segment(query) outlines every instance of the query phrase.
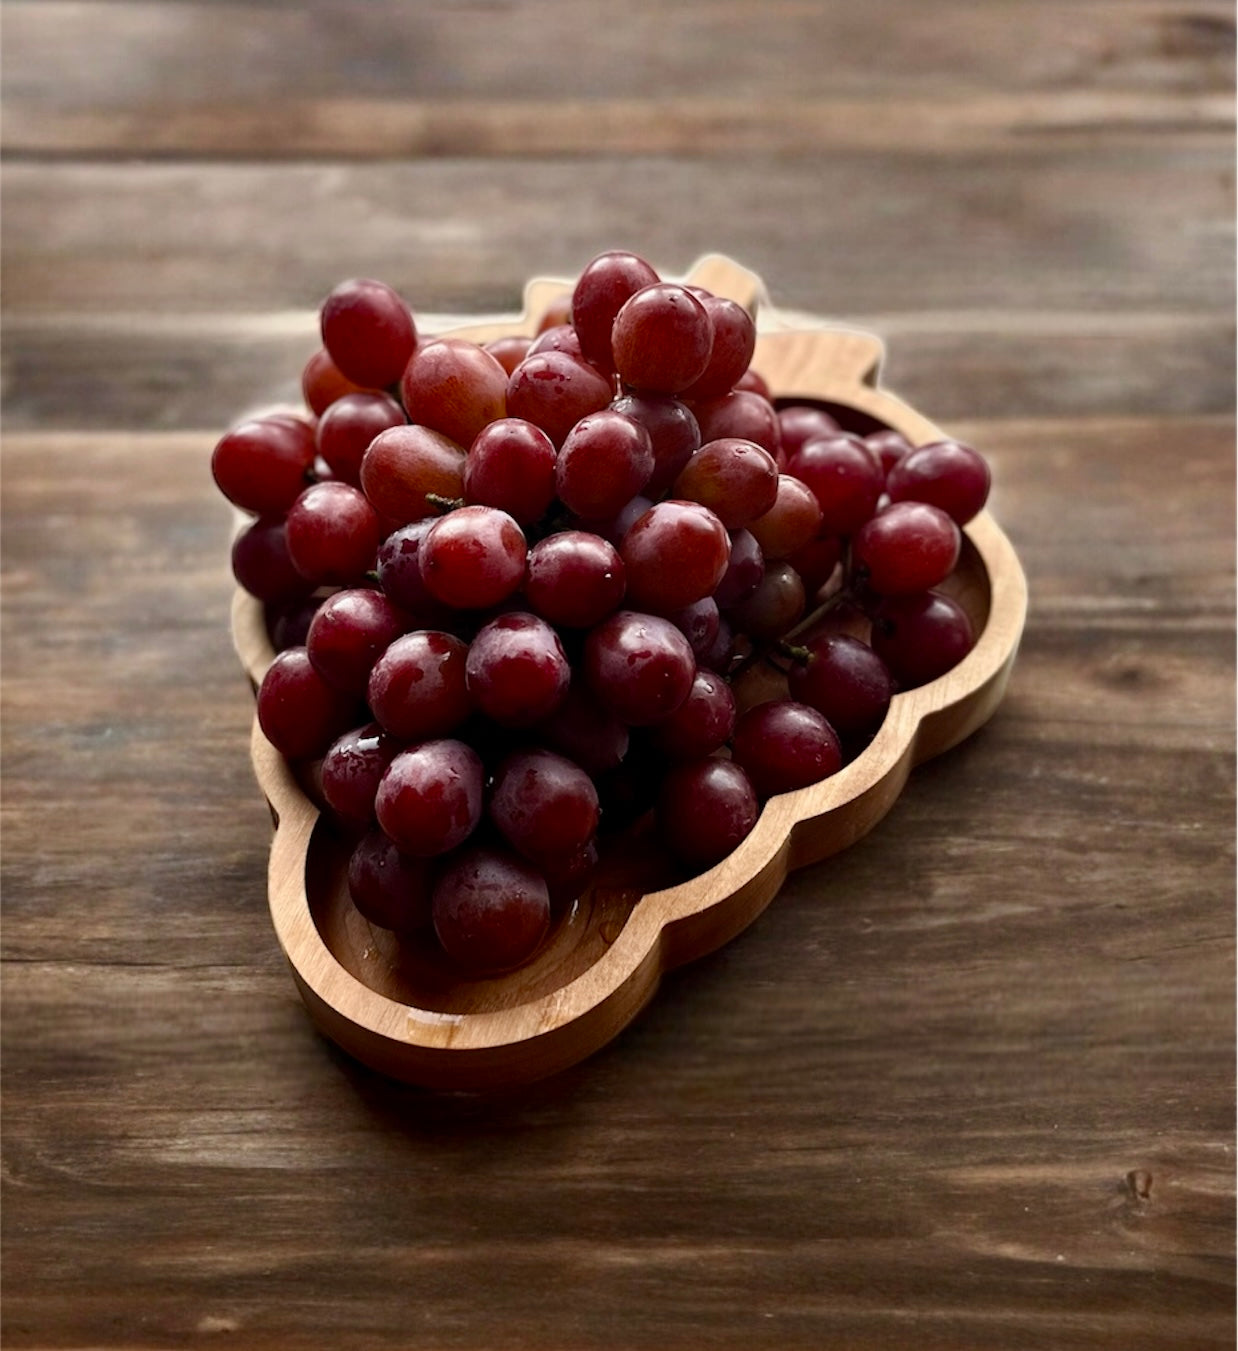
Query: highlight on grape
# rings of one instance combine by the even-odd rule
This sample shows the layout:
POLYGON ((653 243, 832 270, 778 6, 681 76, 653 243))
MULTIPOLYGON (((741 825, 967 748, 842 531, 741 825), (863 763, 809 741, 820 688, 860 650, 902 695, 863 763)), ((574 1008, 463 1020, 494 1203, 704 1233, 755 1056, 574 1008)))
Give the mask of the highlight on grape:
POLYGON ((956 665, 976 641, 966 612, 940 588, 958 563, 963 527, 987 502, 991 471, 976 450, 950 439, 914 447, 892 428, 859 436, 814 403, 775 401, 753 362, 755 319, 737 302, 669 280, 632 252, 610 250, 592 260, 536 333, 481 343, 423 334, 407 301, 381 280, 345 280, 321 305, 321 344, 301 373, 305 411, 252 417, 226 431, 211 456, 217 488, 250 519, 235 537, 231 560, 236 583, 264 605, 276 655, 256 693, 259 726, 352 844, 347 887, 366 920, 397 933, 431 928, 447 960, 476 975, 511 970, 535 955, 563 910, 589 887, 607 837, 649 819, 686 878, 712 867, 742 844, 768 798, 822 781, 864 751, 897 693, 933 681, 956 665), (734 682, 755 663, 773 663, 785 677, 785 693, 741 709, 734 682))

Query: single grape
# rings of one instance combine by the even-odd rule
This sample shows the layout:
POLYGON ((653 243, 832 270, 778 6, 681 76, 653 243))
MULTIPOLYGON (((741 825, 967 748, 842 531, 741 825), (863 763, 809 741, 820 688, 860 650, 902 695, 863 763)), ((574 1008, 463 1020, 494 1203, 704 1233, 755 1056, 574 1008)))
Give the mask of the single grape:
POLYGON ((264 675, 257 693, 257 717, 265 738, 288 760, 308 759, 321 755, 333 741, 357 722, 357 700, 323 681, 310 662, 305 647, 290 647, 277 655, 264 675))
POLYGON ((851 535, 873 514, 882 491, 884 479, 879 463, 860 438, 849 433, 841 432, 809 441, 788 460, 787 472, 805 483, 815 496, 822 510, 821 533, 833 535, 851 535))
POLYGON ((312 585, 297 570, 288 552, 285 520, 281 517, 259 517, 236 535, 231 550, 231 564, 234 577, 241 587, 256 598, 265 602, 284 602, 305 595, 312 585))
POLYGON ((702 444, 725 438, 736 438, 753 442, 765 450, 778 462, 783 458, 780 429, 776 410, 768 399, 752 391, 734 391, 719 398, 693 405, 699 426, 702 444))
POLYGON ((612 396, 611 383, 595 369, 563 352, 549 351, 528 356, 516 367, 509 378, 506 391, 507 415, 525 419, 542 429, 558 448, 580 419, 609 407, 612 396))
POLYGON ((730 671, 735 655, 735 634, 727 617, 720 615, 718 631, 708 651, 697 656, 699 666, 724 675, 730 671))
POLYGON ((542 619, 529 613, 516 612, 498 616, 483 627, 470 644, 466 664, 467 690, 480 711, 505 727, 527 727, 550 715, 565 698, 571 677, 570 667, 558 634, 542 619))
POLYGON ((513 753, 502 762, 494 776, 489 805, 490 819, 510 845, 525 858, 535 863, 570 855, 592 840, 599 820, 598 794, 589 775, 578 765, 551 750, 535 749, 513 753))
POLYGON ((750 523, 748 528, 760 546, 763 557, 773 560, 786 559, 812 540, 821 530, 822 511, 815 495, 805 483, 790 474, 779 474, 777 482, 774 502, 766 513, 750 523))
POLYGON ((342 482, 329 481, 315 484, 304 490, 288 511, 286 526, 287 548, 294 565, 305 578, 315 584, 352 585, 373 569, 382 534, 379 518, 370 502, 360 490, 342 482))
POLYGON ((530 608, 550 623, 568 628, 589 628, 615 610, 623 599, 625 591, 625 568, 617 549, 607 540, 587 531, 567 530, 548 535, 529 550, 524 592, 530 608))
POLYGON ((387 395, 374 392, 347 393, 334 401, 320 417, 316 433, 318 452, 338 478, 354 486, 359 486, 361 462, 373 439, 382 432, 405 424, 406 420, 401 406, 387 395))
POLYGON ((472 846, 453 858, 441 872, 433 888, 431 908, 434 930, 445 953, 462 968, 473 974, 491 974, 515 968, 530 959, 544 940, 550 927, 551 907, 546 879, 511 852, 472 846))
POLYGON ((629 733, 626 725, 597 701, 580 680, 574 677, 563 701, 551 715, 537 726, 537 735, 546 745, 579 765, 589 774, 595 776, 614 769, 623 761, 629 746, 629 733))
POLYGON ((726 609, 750 597, 759 585, 764 575, 764 555, 756 538, 749 530, 741 529, 731 533, 731 546, 727 570, 714 592, 714 598, 720 609, 726 609))
POLYGON ((401 396, 410 421, 438 432, 461 446, 468 447, 487 425, 505 416, 508 374, 498 360, 481 346, 465 339, 441 338, 421 345, 408 363, 400 382, 401 396))
POLYGON ((968 615, 953 599, 935 591, 917 595, 890 597, 882 601, 873 612, 871 638, 873 649, 886 665, 899 689, 906 690, 926 684, 951 670, 974 647, 975 635, 968 615))
POLYGON ((348 379, 338 368, 332 360, 329 353, 323 348, 312 355, 303 369, 301 380, 302 393, 307 407, 319 418, 333 402, 346 395, 365 391, 363 387, 348 379))
POLYGON ((913 449, 910 442, 900 433, 893 429, 887 429, 867 435, 864 439, 869 449, 876 454, 881 463, 883 471, 887 476, 892 468, 913 449))
POLYGON ((440 508, 432 498, 455 501, 462 497, 465 450, 442 434, 422 426, 407 425, 393 428, 376 436, 363 457, 360 470, 360 486, 372 504, 386 521, 401 525, 438 515, 440 508))
POLYGON ((349 379, 366 388, 385 389, 399 380, 417 345, 417 334, 414 319, 406 303, 389 285, 372 279, 357 279, 343 282, 332 290, 321 307, 320 322, 323 344, 338 369, 349 379))
POLYGON ((591 841, 572 854, 544 861, 539 868, 546 882, 552 909, 564 909, 581 896, 593 880, 599 866, 599 853, 595 842, 591 841))
POLYGON ((555 481, 557 496, 569 510, 586 520, 603 519, 612 516, 644 488, 653 470, 654 458, 649 435, 639 423, 609 408, 582 418, 563 440, 556 466, 555 481))
POLYGON ((397 754, 380 780, 375 806, 378 823, 401 851, 420 858, 439 856, 464 843, 480 823, 483 807, 483 764, 473 749, 457 739, 426 740, 397 754))
POLYGON ((539 336, 544 333, 572 322, 572 296, 570 292, 561 292, 546 307, 538 323, 537 332, 539 336))
POLYGON ((959 558, 961 539, 960 528, 946 512, 930 504, 908 500, 893 503, 866 522, 852 539, 852 564, 855 576, 875 592, 884 596, 910 594, 934 588, 952 572, 959 558))
POLYGON ((771 401, 773 396, 768 383, 760 373, 751 367, 742 376, 736 383, 734 392, 754 392, 771 401))
POLYGON ((610 337, 615 368, 627 388, 648 393, 677 394, 698 380, 707 368, 713 341, 712 321, 700 300, 681 284, 657 282, 640 289, 626 300, 615 316, 610 337))
POLYGON ((956 441, 946 440, 921 446, 907 454, 892 467, 887 477, 886 488, 892 501, 912 500, 929 503, 942 509, 960 525, 966 524, 984 507, 990 491, 991 476, 987 461, 972 448, 956 441))
POLYGON ((703 374, 682 393, 686 400, 704 402, 728 394, 747 370, 755 348, 756 330, 753 318, 743 306, 731 299, 697 291, 697 295, 710 318, 713 334, 713 341, 708 364, 703 374))
POLYGON ((590 690, 604 707, 629 726, 649 725, 674 712, 689 694, 695 669, 694 655, 687 639, 668 619, 621 609, 590 631, 585 642, 584 671, 590 690))
POLYGON ((524 579, 527 551, 525 536, 511 515, 490 506, 472 505, 452 510, 435 522, 422 541, 419 552, 420 569, 427 588, 438 600, 458 609, 483 609, 496 605, 514 593, 524 579))
POLYGON ((753 706, 737 718, 732 741, 732 757, 746 772, 758 796, 762 799, 816 783, 838 771, 842 764, 841 746, 837 734, 825 717, 814 708, 790 699, 780 699, 753 706))
POLYGON ((526 355, 532 355, 551 350, 563 352, 581 362, 587 362, 580 345, 579 337, 571 323, 563 323, 544 328, 529 346, 526 355))
POLYGON ((486 350, 496 359, 506 372, 509 378, 515 369, 529 352, 532 341, 529 337, 521 335, 507 335, 484 344, 486 350))
POLYGON ((305 647, 309 628, 321 602, 321 597, 308 595, 268 607, 268 627, 274 649, 278 652, 297 647, 305 647))
POLYGON ((642 425, 649 435, 654 457, 654 469, 645 488, 647 493, 653 500, 662 497, 701 443, 699 427, 694 414, 687 404, 674 396, 627 393, 614 400, 610 407, 642 425))
POLYGON ((624 303, 638 291, 659 281, 658 274, 648 262, 636 255, 625 251, 611 250, 597 256, 584 267, 576 283, 571 299, 571 316, 584 356, 608 374, 614 370, 611 336, 615 318, 624 303))
POLYGON ((436 630, 416 630, 395 639, 373 665, 368 684, 368 701, 376 719, 390 734, 405 740, 444 736, 459 727, 473 710, 466 679, 467 644, 456 635, 436 630))
POLYGON ((421 541, 439 517, 435 516, 407 524, 392 532, 380 546, 376 558, 376 568, 379 585, 390 600, 417 620, 421 628, 445 628, 451 626, 453 611, 429 592, 422 578, 419 559, 421 541))
POLYGON ((698 662, 707 654, 712 651, 721 621, 719 608, 715 599, 710 596, 665 616, 686 636, 698 662))
POLYGON ((236 506, 255 515, 281 516, 285 513, 308 484, 316 453, 313 431, 306 425, 270 416, 250 419, 232 428, 217 443, 212 454, 211 467, 216 485, 226 498, 236 506))
POLYGON ((779 474, 773 457, 756 443, 738 438, 727 437, 704 444, 690 459, 673 484, 671 494, 674 498, 697 502, 711 509, 729 531, 747 527, 774 508, 778 496, 779 474))
POLYGON ((793 662, 788 673, 788 692, 792 699, 812 707, 821 713, 844 741, 853 741, 876 731, 885 717, 893 692, 893 682, 883 661, 868 644, 847 633, 828 633, 804 642, 804 657, 793 662))
POLYGON ((375 825, 354 847, 348 863, 347 881, 350 898, 356 908, 367 921, 379 927, 401 933, 410 933, 428 926, 431 916, 432 865, 426 860, 403 854, 385 832, 375 825))
POLYGON ((789 458, 797 453, 806 442, 835 434, 841 430, 835 418, 823 409, 803 404, 795 404, 779 409, 777 415, 783 452, 789 458))
POLYGON ((734 698, 726 681, 713 670, 697 670, 688 696, 676 711, 650 729, 650 737, 655 747, 668 758, 678 761, 692 761, 709 755, 729 741, 735 725, 736 711, 734 698))
POLYGON ((332 743, 323 758, 320 771, 321 791, 329 807, 346 825, 366 827, 373 823, 375 801, 379 783, 388 766, 402 747, 400 742, 383 731, 379 724, 371 722, 349 731, 332 743))
POLYGON ((623 539, 631 527, 654 503, 649 497, 639 494, 628 501, 615 515, 600 521, 576 521, 577 527, 602 538, 617 548, 621 548, 623 539))
POLYGON ((491 423, 478 434, 468 451, 463 472, 463 495, 467 503, 495 507, 508 513, 523 527, 536 522, 547 512, 555 497, 556 450, 549 437, 535 425, 520 418, 502 418, 491 423))
POLYGON ((624 536, 620 552, 626 571, 627 595, 632 606, 660 613, 672 612, 712 594, 726 572, 730 557, 731 540, 724 525, 713 512, 700 504, 670 499, 654 505, 632 525, 624 536))
POLYGON ((749 836, 761 813, 757 796, 743 768, 729 759, 707 758, 675 766, 665 775, 657 803, 658 828, 664 841, 682 863, 702 871, 730 855, 749 836))
POLYGON ((767 562, 761 582, 750 596, 727 611, 727 617, 735 629, 755 639, 766 640, 781 637, 802 617, 806 607, 806 593, 802 579, 790 564, 784 561, 767 562))
POLYGON ((842 557, 843 549, 842 541, 838 537, 819 534, 789 554, 787 560, 800 575, 809 594, 814 595, 832 578, 842 557))
POLYGON ((306 645, 310 661, 324 680, 336 687, 359 696, 366 695, 372 667, 392 643, 412 627, 411 617, 392 603, 382 592, 369 588, 351 588, 335 592, 324 599, 312 620, 307 636, 306 645))

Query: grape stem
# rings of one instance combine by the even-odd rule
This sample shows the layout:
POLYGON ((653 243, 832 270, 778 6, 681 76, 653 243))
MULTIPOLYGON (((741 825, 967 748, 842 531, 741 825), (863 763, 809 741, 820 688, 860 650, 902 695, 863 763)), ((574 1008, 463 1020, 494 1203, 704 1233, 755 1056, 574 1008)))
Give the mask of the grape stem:
POLYGON ((464 506, 465 502, 463 497, 451 498, 435 493, 425 493, 425 500, 445 513, 464 506))

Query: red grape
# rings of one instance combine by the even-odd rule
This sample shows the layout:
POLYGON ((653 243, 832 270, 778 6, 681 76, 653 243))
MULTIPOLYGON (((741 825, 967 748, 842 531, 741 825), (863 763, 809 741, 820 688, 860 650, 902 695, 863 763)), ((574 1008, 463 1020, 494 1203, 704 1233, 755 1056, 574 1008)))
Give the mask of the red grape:
POLYGON ((946 512, 930 504, 908 500, 893 503, 868 521, 857 531, 852 541, 852 563, 857 577, 879 595, 911 594, 931 589, 945 579, 955 567, 960 553, 961 534, 958 526, 946 512))
POLYGON ((780 477, 773 457, 756 443, 739 438, 727 437, 708 442, 695 452, 674 482, 671 491, 673 497, 697 502, 709 508, 730 531, 746 527, 772 509, 776 502, 780 477))
POLYGON ((402 747, 400 742, 386 734, 378 723, 369 723, 347 732, 332 743, 323 758, 319 774, 322 793, 328 805, 345 824, 365 827, 373 822, 374 804, 379 783, 388 766, 402 747))
POLYGON ((550 715, 566 697, 571 670, 558 635, 543 619, 528 613, 516 612, 498 616, 480 629, 469 648, 466 664, 467 688, 480 711, 505 727, 527 727, 550 715))
POLYGON ((752 316, 737 301, 707 293, 697 293, 710 319, 713 333, 713 341, 708 364, 702 375, 682 393, 685 399, 697 401, 709 400, 728 394, 747 369, 755 348, 756 330, 752 316))
POLYGON ((720 608, 727 609, 748 598, 758 587, 764 575, 764 557, 760 544, 750 531, 742 529, 731 532, 731 545, 727 570, 714 592, 714 598, 720 608))
POLYGON ((294 565, 303 576, 315 584, 351 585, 357 582, 373 569, 382 531, 379 519, 372 505, 359 489, 338 481, 327 481, 312 485, 303 492, 289 510, 286 525, 288 551, 294 565))
POLYGON ((887 478, 886 488, 892 501, 912 500, 929 503, 942 509, 960 525, 966 524, 984 507, 990 490, 991 476, 987 462, 972 448, 956 441, 946 440, 918 447, 899 460, 891 469, 887 478))
POLYGON ((306 425, 274 417, 261 417, 245 421, 229 430, 215 446, 211 462, 212 474, 219 489, 228 500, 241 509, 259 515, 283 515, 307 485, 316 454, 313 431, 306 425))
POLYGON ((627 594, 633 606, 664 613, 677 610, 713 593, 726 571, 730 557, 730 538, 723 523, 709 509, 694 502, 667 500, 654 505, 625 532, 620 550, 626 570, 627 594))
POLYGON ((315 670, 304 647, 290 647, 277 655, 264 675, 257 692, 257 717, 264 736, 288 760, 308 759, 321 755, 333 741, 356 723, 357 700, 326 683, 315 670))
POLYGON ((651 740, 656 748, 671 759, 682 761, 695 760, 709 755, 730 739, 736 720, 736 706, 730 687, 720 675, 710 670, 697 670, 688 698, 668 717, 650 728, 651 740))
POLYGON ((366 388, 385 389, 399 380, 417 345, 416 325, 408 306, 392 288, 381 281, 357 279, 341 283, 332 290, 321 307, 320 320, 324 346, 339 370, 349 379, 366 388))
POLYGON ((658 274, 650 264, 635 254, 613 250, 598 255, 580 272, 571 299, 571 316, 584 356, 606 373, 613 371, 612 330, 615 318, 624 303, 636 292, 659 281, 658 274))
POLYGON ((374 827, 355 846, 349 860, 347 875, 349 895, 355 907, 368 922, 382 928, 402 933, 424 928, 430 921, 432 865, 426 860, 401 853, 393 841, 379 827, 374 827))
POLYGON ((393 428, 376 436, 363 457, 360 470, 361 488, 384 520, 400 525, 437 515, 440 509, 430 497, 454 501, 462 497, 465 452, 459 445, 442 434, 422 426, 408 425, 393 428))
POLYGON ((782 457, 781 435, 776 411, 768 399, 752 391, 734 391, 719 398, 693 406, 703 444, 723 438, 738 438, 753 442, 765 449, 777 462, 782 457))
POLYGON ((900 433, 891 428, 867 435, 864 439, 870 450, 876 454, 882 465, 883 471, 887 476, 894 465, 912 450, 911 443, 900 433))
POLYGON ((811 785, 837 772, 842 763, 841 747, 837 734, 825 717, 814 708, 790 699, 779 699, 754 706, 737 718, 732 741, 732 758, 745 770, 757 794, 761 799, 811 785))
POLYGON ((625 594, 625 568, 619 553, 610 542, 591 532, 569 530, 550 534, 529 551, 524 590, 530 609, 553 624, 569 628, 590 628, 617 608, 625 594))
POLYGON ((810 405, 798 404, 779 409, 777 415, 783 452, 789 458, 797 453, 807 441, 827 437, 842 430, 835 418, 824 410, 810 405))
POLYGON ((455 635, 435 630, 417 630, 397 638, 376 661, 368 681, 368 701, 376 719, 391 734, 406 740, 444 736, 459 726, 473 710, 466 682, 467 643, 455 635))
POLYGON ((419 562, 420 545, 425 535, 439 517, 435 516, 407 524, 392 532, 380 546, 376 557, 377 575, 380 586, 389 599, 416 619, 420 628, 445 628, 451 623, 452 610, 426 589, 419 562))
POLYGON ((489 807, 490 818, 510 845, 533 863, 568 856, 590 842, 596 830, 599 817, 598 796, 590 776, 578 765, 551 750, 537 749, 516 752, 505 758, 495 773, 489 807))
POLYGON ((340 371, 324 348, 319 350, 310 357, 303 369, 301 380, 302 391, 306 404, 315 415, 320 417, 332 403, 345 395, 364 391, 363 387, 350 380, 340 371))
POLYGON ((360 392, 346 394, 333 402, 324 412, 319 421, 316 434, 318 452, 338 478, 352 485, 359 485, 362 459, 374 438, 382 432, 404 424, 406 420, 403 410, 396 401, 382 393, 360 392))
POLYGON ((549 437, 532 423, 518 418, 502 418, 489 424, 475 438, 466 457, 463 476, 463 496, 468 503, 495 507, 507 512, 522 526, 536 522, 546 513, 555 497, 556 450, 549 437))
POLYGON ((231 563, 233 574, 239 585, 258 599, 267 602, 286 601, 304 595, 312 585, 297 570, 288 552, 285 520, 281 517, 260 517, 235 536, 231 552, 231 563))
POLYGON ((707 368, 713 340, 712 322, 701 301, 682 285, 658 282, 647 286, 629 296, 615 316, 611 336, 614 366, 626 386, 642 392, 677 394, 698 380, 707 368))
POLYGON ((621 609, 589 632, 585 643, 584 670, 591 691, 605 708, 630 726, 649 725, 674 712, 689 694, 695 669, 694 655, 687 639, 668 619, 621 609))
POLYGON ((794 662, 788 673, 788 691, 792 699, 818 709, 844 741, 861 737, 876 730, 885 717, 893 692, 893 682, 883 661, 867 643, 846 633, 828 633, 805 642, 807 659, 794 662))
POLYGON ((438 432, 461 446, 468 447, 488 424, 505 416, 508 374, 495 357, 478 344, 463 339, 441 338, 420 346, 404 370, 400 386, 402 399, 410 421, 438 432))
POLYGON ((582 418, 563 440, 556 465, 555 478, 557 495, 568 509, 584 519, 604 519, 618 513, 627 502, 644 488, 654 468, 654 457, 650 437, 641 424, 609 408, 582 418))
POLYGON ((440 944, 449 957, 470 973, 491 974, 515 967, 529 960, 544 940, 549 929, 551 912, 549 893, 545 879, 521 859, 508 852, 482 847, 469 847, 452 859, 438 876, 433 889, 431 908, 434 928, 440 944))
POLYGON ((760 812, 757 796, 744 770, 732 761, 720 758, 707 758, 672 767, 666 775, 658 797, 657 815, 660 834, 670 849, 682 862, 699 870, 710 867, 732 853, 754 828, 760 812))
POLYGON ((820 531, 822 519, 821 508, 813 491, 798 478, 788 474, 779 474, 777 482, 774 502, 766 513, 749 524, 749 529, 759 544, 764 557, 771 560, 787 558, 812 540, 820 531))
POLYGON ((499 363, 507 373, 509 377, 515 369, 528 353, 533 340, 528 337, 520 335, 507 335, 484 344, 485 348, 499 363))
POLYGON ((578 764, 590 775, 597 775, 616 768, 623 760, 629 748, 629 734, 626 725, 599 703, 578 679, 574 678, 562 703, 536 730, 548 746, 578 764))
POLYGON ((750 596, 728 610, 727 616, 734 627, 753 638, 763 640, 779 638, 800 619, 806 607, 806 595, 803 582, 798 573, 786 561, 770 561, 766 566, 762 580, 750 596))
POLYGON ((515 592, 524 578, 527 550, 525 536, 509 514, 489 506, 473 505, 450 511, 433 524, 421 543, 418 560, 426 587, 438 600, 460 609, 484 609, 497 604, 515 592))
POLYGON ((654 468, 645 489, 654 500, 663 495, 701 443, 699 427, 694 414, 687 404, 672 396, 628 393, 614 400, 611 407, 643 426, 649 435, 654 457, 654 468))
POLYGON ((481 821, 483 802, 483 764, 473 749, 457 739, 426 740, 403 751, 394 758, 380 781, 375 804, 378 823, 401 851, 422 858, 443 854, 465 842, 481 821))
POLYGON ((563 352, 550 351, 528 356, 511 372, 506 391, 506 407, 509 415, 526 419, 544 431, 558 447, 580 419, 609 407, 613 391, 608 380, 591 367, 563 352))
POLYGON ((975 637, 968 614, 953 599, 935 591, 916 595, 891 597, 882 601, 873 612, 871 638, 873 648, 886 665, 899 688, 905 690, 926 684, 953 668, 973 648, 975 637))
POLYGON ((339 590, 322 601, 310 625, 306 642, 309 657, 317 672, 331 685, 359 696, 365 696, 373 666, 392 643, 413 625, 410 617, 381 592, 367 587, 339 590))
POLYGON ((840 431, 829 436, 809 441, 788 460, 787 472, 805 483, 815 496, 822 510, 821 533, 835 535, 850 535, 873 514, 882 491, 884 478, 878 462, 860 438, 840 431))

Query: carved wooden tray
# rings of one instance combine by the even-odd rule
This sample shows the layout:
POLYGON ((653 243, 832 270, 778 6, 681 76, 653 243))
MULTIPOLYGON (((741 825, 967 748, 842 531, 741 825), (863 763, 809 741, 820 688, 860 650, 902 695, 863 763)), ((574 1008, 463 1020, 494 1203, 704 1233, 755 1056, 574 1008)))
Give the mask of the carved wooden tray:
MULTIPOLYGON (((252 762, 276 823, 267 889, 274 928, 306 1006, 319 1029, 355 1058, 392 1077, 430 1087, 478 1090, 542 1078, 584 1059, 618 1034, 653 996, 663 973, 718 948, 751 924, 776 895, 789 871, 819 862, 863 837, 889 811, 914 766, 956 745, 991 716, 1003 695, 1025 620, 1026 580, 1012 546, 986 510, 966 525, 960 564, 945 587, 969 612, 979 638, 959 666, 930 684, 895 696, 885 721, 870 745, 840 772, 815 786, 770 799, 752 833, 730 857, 690 881, 666 887, 664 861, 650 832, 639 829, 603 864, 599 879, 559 922, 532 963, 500 978, 464 978, 426 941, 400 939, 366 922, 348 900, 345 873, 350 845, 317 810, 288 765, 253 722, 252 762)), ((872 335, 770 310, 759 278, 724 257, 698 260, 686 279, 755 309, 760 334, 753 363, 777 398, 819 402, 859 433, 890 426, 918 445, 946 434, 877 383, 883 348, 872 335)), ((233 605, 233 638, 243 666, 255 687, 274 655, 260 604, 238 590, 233 605)), ((483 342, 506 333, 528 333, 569 283, 537 280, 527 288, 522 317, 455 332, 483 342)))

